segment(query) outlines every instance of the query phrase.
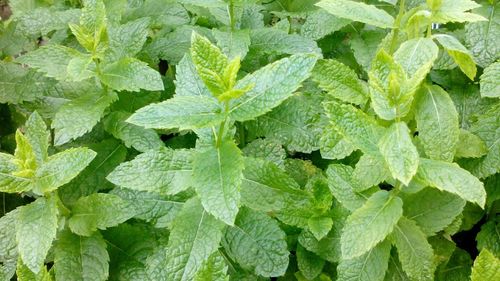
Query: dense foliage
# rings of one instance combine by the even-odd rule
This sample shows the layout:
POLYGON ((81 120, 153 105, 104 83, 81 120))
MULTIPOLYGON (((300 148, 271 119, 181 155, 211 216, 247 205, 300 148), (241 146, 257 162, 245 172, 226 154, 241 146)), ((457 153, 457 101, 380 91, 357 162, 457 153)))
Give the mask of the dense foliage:
POLYGON ((13 0, 1 1, 0 58, 0 279, 86 281, 113 280, 314 280, 379 281, 388 280, 487 281, 500 280, 500 8, 499 1, 443 0, 86 0, 13 0))

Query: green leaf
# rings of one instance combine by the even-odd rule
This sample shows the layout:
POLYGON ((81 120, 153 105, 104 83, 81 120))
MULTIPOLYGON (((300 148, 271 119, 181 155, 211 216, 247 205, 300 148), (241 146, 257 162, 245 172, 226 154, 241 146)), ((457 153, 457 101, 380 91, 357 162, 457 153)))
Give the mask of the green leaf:
POLYGON ((464 12, 481 6, 479 4, 471 0, 443 0, 441 5, 437 10, 433 11, 431 18, 432 22, 444 23, 453 22, 469 22, 484 21, 487 19, 475 13, 464 12))
POLYGON ((71 231, 82 236, 90 236, 98 229, 104 229, 115 226, 127 220, 135 215, 126 202, 119 197, 115 195, 103 193, 97 193, 84 197, 80 198, 74 205, 72 209, 72 214, 68 221, 71 231))
POLYGON ((332 227, 333 223, 332 219, 329 217, 310 217, 307 222, 309 231, 314 235, 316 239, 320 240, 328 234, 332 227))
POLYGON ((429 38, 419 38, 417 39, 411 39, 403 43, 394 54, 394 60, 400 64, 403 68, 406 74, 410 77, 414 75, 419 69, 424 68, 429 68, 428 65, 432 65, 433 62, 437 59, 438 55, 438 48, 436 44, 429 38))
POLYGON ((55 256, 54 263, 57 280, 92 281, 103 281, 108 279, 109 256, 106 248, 107 246, 105 241, 98 232, 89 237, 81 237, 64 230, 59 236, 55 248, 55 256))
POLYGON ((181 149, 174 150, 164 147, 157 150, 151 150, 145 153, 141 154, 131 161, 122 163, 111 173, 107 176, 107 180, 116 185, 129 189, 141 191, 156 192, 164 194, 175 194, 186 189, 190 186, 192 173, 192 151, 181 149))
POLYGON ((228 58, 231 59, 238 57, 242 59, 245 57, 249 49, 250 41, 250 34, 248 30, 238 30, 225 32, 217 29, 212 29, 212 33, 217 42, 217 44, 228 58))
POLYGON ((363 154, 359 160, 356 164, 353 174, 353 178, 354 178, 359 182, 360 186, 360 190, 364 190, 377 185, 391 177, 391 171, 386 167, 386 162, 382 156, 382 155, 375 156, 367 154, 363 154))
POLYGON ((275 108, 271 112, 259 117, 254 121, 248 121, 245 126, 257 136, 263 136, 269 139, 273 139, 279 142, 289 150, 306 153, 310 153, 318 148, 318 144, 319 134, 322 129, 319 124, 321 107, 317 107, 320 100, 312 96, 298 95, 294 95, 275 108))
POLYGON ((334 32, 339 30, 351 22, 350 20, 342 18, 337 17, 323 10, 318 10, 310 14, 302 26, 300 31, 301 35, 306 38, 316 40, 321 39, 326 36, 334 32))
POLYGON ((203 267, 199 270, 194 278, 194 281, 203 281, 207 280, 216 281, 224 281, 229 279, 227 273, 228 267, 225 259, 220 252, 214 252, 209 258, 203 265, 203 267))
POLYGON ((18 104, 27 101, 33 101, 42 96, 45 91, 53 87, 55 83, 53 79, 44 78, 42 74, 35 71, 24 68, 18 64, 3 62, 0 62, 0 103, 18 104))
POLYGON ((14 275, 18 258, 16 235, 16 227, 18 215, 21 208, 17 208, 3 215, 0 219, 0 262, 2 262, 3 266, 0 266, 0 277, 4 277, 4 279, 0 279, 1 281, 8 280, 14 275), (4 276, 1 276, 3 272, 4 276))
POLYGON ((479 255, 474 262, 474 267, 473 265, 471 279, 473 281, 481 281, 496 280, 500 279, 500 260, 492 254, 486 249, 481 251, 479 255))
POLYGON ((427 187, 417 193, 408 195, 403 197, 404 205, 404 216, 416 222, 421 229, 427 236, 431 236, 438 232, 443 230, 446 226, 450 225, 457 216, 462 212, 465 205, 465 201, 456 195, 441 191, 434 188, 427 187))
POLYGON ((457 164, 440 161, 421 158, 419 167, 416 178, 429 185, 448 192, 456 194, 465 200, 478 204, 482 208, 484 208, 486 199, 486 192, 484 188, 483 183, 467 171, 461 168, 457 164))
POLYGON ((245 168, 243 171, 243 178, 241 186, 241 198, 242 204, 255 210, 266 212, 277 211, 282 209, 291 201, 299 200, 305 197, 305 193, 301 190, 299 185, 286 173, 273 163, 267 161, 262 159, 247 157, 244 158, 245 168))
POLYGON ((359 79, 356 73, 352 69, 338 61, 329 59, 331 60, 319 60, 314 69, 312 77, 318 83, 319 87, 330 95, 345 102, 351 103, 359 105, 363 105, 366 103, 368 95, 368 90, 365 83, 359 79))
POLYGON ((92 160, 96 157, 96 153, 89 149, 82 147, 78 148, 72 148, 56 154, 49 157, 46 163, 44 163, 42 167, 37 170, 36 175, 36 186, 33 191, 39 194, 44 194, 52 191, 69 182, 79 174, 83 169, 87 167, 92 160))
POLYGON ((498 257, 500 254, 500 226, 498 222, 491 220, 481 226, 481 231, 476 235, 477 247, 479 251, 487 250, 493 254, 498 257))
POLYGON ((202 96, 211 97, 211 93, 202 80, 199 75, 194 64, 189 56, 186 54, 178 64, 176 68, 175 92, 176 96, 202 96))
POLYGON ((278 141, 269 139, 255 139, 255 140, 247 144, 242 150, 245 156, 256 158, 261 158, 265 160, 269 161, 281 168, 284 168, 284 163, 286 156, 286 151, 278 141))
POLYGON ((338 277, 339 280, 348 280, 371 281, 380 281, 384 280, 384 276, 388 266, 391 245, 388 241, 384 241, 364 254, 358 257, 350 259, 342 259, 337 267, 338 277))
POLYGON ((143 152, 153 149, 158 149, 163 146, 163 143, 158 135, 154 130, 141 127, 125 122, 125 121, 131 114, 127 112, 117 111, 108 115, 103 121, 105 130, 110 133, 116 138, 122 140, 127 147, 132 147, 138 151, 143 152))
POLYGON ((301 54, 282 59, 264 67, 238 81, 235 88, 242 89, 253 86, 245 95, 231 102, 230 117, 237 121, 245 121, 253 119, 268 112, 293 94, 300 86, 303 81, 308 78, 317 58, 315 55, 307 54, 301 54))
POLYGON ((99 76, 101 82, 105 84, 114 90, 120 91, 124 90, 137 92, 141 89, 152 91, 159 91, 164 90, 163 82, 159 73, 143 62, 134 58, 123 58, 123 59, 113 62, 103 67, 102 72, 99 76))
POLYGON ((243 159, 241 152, 233 141, 227 140, 223 140, 218 147, 210 146, 206 148, 200 149, 195 153, 193 163, 193 185, 201 200, 203 207, 210 213, 227 224, 233 225, 239 208, 238 207, 240 200, 240 188, 243 176, 243 170, 244 166, 243 159))
POLYGON ((476 66, 471 54, 469 52, 455 37, 449 35, 443 34, 439 34, 432 36, 439 42, 460 68, 471 80, 474 80, 477 71, 476 66))
POLYGON ((69 77, 67 71, 68 65, 72 59, 83 56, 83 54, 74 49, 60 45, 51 45, 43 46, 16 59, 17 62, 28 65, 29 67, 33 68, 49 77, 52 77, 58 80, 65 80, 69 77))
POLYGON ((432 263, 434 256, 433 250, 425 235, 415 222, 409 219, 402 217, 394 228, 392 236, 398 251, 398 254, 403 270, 407 273, 409 277, 418 280, 433 280, 433 263, 432 263))
POLYGON ((326 172, 328 179, 328 184, 331 191, 334 197, 347 209, 351 211, 354 211, 362 206, 369 197, 356 191, 362 190, 360 184, 353 176, 353 168, 349 166, 341 164, 330 164, 326 172))
POLYGON ((87 94, 68 102, 59 108, 54 118, 51 127, 55 130, 54 145, 61 145, 79 137, 92 130, 93 127, 99 122, 105 111, 117 98, 116 94, 113 92, 99 92, 101 91, 87 94))
POLYGON ((413 145, 412 140, 409 134, 410 132, 405 122, 396 122, 387 131, 385 135, 380 139, 379 144, 380 150, 385 160, 392 175, 395 179, 400 180, 403 184, 408 185, 410 181, 416 173, 417 171, 419 160, 419 155, 416 147, 413 145))
POLYGON ((455 246, 455 250, 451 256, 446 263, 442 263, 437 269, 436 272, 435 280, 438 281, 456 280, 457 281, 466 281, 470 280, 471 269, 472 265, 472 261, 469 253, 455 246))
POLYGON ((31 203, 21 207, 17 218, 16 229, 16 237, 19 254, 24 264, 35 274, 40 271, 49 250, 56 235, 58 214, 58 210, 56 206, 56 200, 54 197, 50 199, 46 199, 42 197, 31 203))
POLYGON ((463 129, 460 130, 459 142, 457 145, 457 149, 455 155, 456 158, 476 158, 484 156, 488 153, 488 148, 486 144, 482 139, 468 131, 463 129))
POLYGON ((48 156, 48 149, 50 137, 50 132, 47 128, 47 126, 41 116, 35 111, 29 117, 25 124, 25 133, 26 137, 30 143, 36 158, 37 165, 40 166, 47 160, 48 156))
POLYGON ((322 273, 325 264, 325 260, 324 260, 315 254, 306 250, 306 249, 299 244, 298 243, 296 251, 297 264, 300 271, 308 280, 312 280, 322 273))
POLYGON ((58 195, 67 207, 75 203, 80 197, 87 196, 96 192, 99 190, 111 189, 113 185, 105 179, 108 174, 112 172, 115 167, 125 160, 127 152, 126 148, 116 140, 112 139, 106 139, 101 142, 89 145, 89 148, 96 152, 98 154, 89 165, 76 177, 67 184, 58 188, 58 195))
POLYGON ((30 178, 29 174, 20 174, 20 168, 18 164, 16 164, 16 158, 9 154, 0 153, 0 192, 13 193, 23 192, 28 190, 32 188, 31 176, 30 178))
POLYGON ((481 7, 474 10, 474 12, 488 19, 488 21, 473 22, 465 25, 465 39, 467 46, 470 50, 476 62, 484 68, 486 67, 500 58, 500 40, 498 34, 500 34, 500 13, 498 12, 500 5, 498 1, 494 6, 488 3, 483 2, 481 7))
POLYGON ((288 54, 292 55, 297 54, 311 53, 321 55, 321 49, 318 47, 316 42, 310 39, 301 36, 297 34, 291 34, 276 28, 260 28, 256 29, 252 29, 250 34, 251 40, 250 51, 267 54, 288 54))
POLYGON ((210 127, 220 123, 225 119, 222 113, 222 109, 217 100, 209 97, 195 96, 176 96, 161 103, 151 104, 138 110, 132 116, 127 119, 127 122, 147 128, 164 129, 168 129, 177 128, 181 130, 190 130, 199 128, 210 127))
POLYGON ((66 29, 69 23, 77 22, 81 11, 77 9, 59 10, 47 8, 36 8, 27 13, 17 14, 16 21, 17 22, 16 31, 27 37, 35 38, 48 35, 52 31, 66 29))
POLYGON ((358 109, 350 105, 338 103, 339 102, 332 101, 324 103, 325 110, 331 123, 340 135, 357 148, 361 150, 365 153, 378 155, 380 154, 377 143, 384 133, 385 129, 376 123, 375 119, 358 109))
POLYGON ((106 42, 107 36, 106 28, 107 26, 106 11, 103 0, 85 0, 83 3, 82 13, 80 19, 80 25, 70 24, 70 27, 73 33, 81 45, 86 48, 90 53, 101 47, 101 44, 106 42))
POLYGON ((389 14, 383 10, 377 8, 373 5, 368 5, 364 3, 357 2, 346 0, 323 0, 316 4, 318 6, 324 9, 328 12, 338 17, 360 22, 375 26, 382 28, 392 28, 394 24, 394 18, 389 14))
POLYGON ((233 258, 241 267, 263 277, 269 277, 280 276, 284 274, 288 266, 289 259, 285 233, 280 229, 278 223, 274 220, 266 215, 246 208, 241 208, 234 225, 227 229, 222 243, 229 256, 233 258))
POLYGON ((191 199, 185 203, 184 207, 173 222, 172 231, 169 237, 169 242, 166 249, 165 275, 157 276, 149 276, 156 280, 187 280, 193 280, 198 271, 204 269, 204 264, 217 249, 222 236, 223 224, 205 211, 202 207, 198 199, 191 199))
POLYGON ((480 78, 481 95, 482 97, 499 98, 500 96, 500 61, 492 64, 485 68, 483 73, 480 78))
POLYGON ((418 137, 424 149, 426 155, 431 159, 447 161, 452 161, 454 156, 460 133, 458 121, 458 114, 452 100, 447 93, 443 89, 436 85, 430 86, 425 84, 418 93, 419 98, 416 100, 415 119, 417 123, 418 137))
POLYGON ((19 260, 18 263, 16 271, 17 280, 20 281, 53 281, 52 277, 47 270, 47 269, 44 265, 39 272, 35 273, 30 270, 22 261, 23 260, 19 260))
POLYGON ((150 18, 141 18, 136 20, 128 22, 119 26, 109 28, 109 53, 106 58, 110 61, 118 60, 122 58, 134 56, 141 51, 144 44, 147 38, 148 33, 148 29, 150 22, 150 18))
POLYGON ((332 124, 328 124, 324 129, 319 141, 320 151, 322 158, 327 159, 342 159, 350 155, 355 149, 352 145, 339 134, 337 133, 332 124))
POLYGON ((392 195, 388 191, 381 190, 371 196, 363 206, 353 212, 348 218, 342 232, 341 243, 342 255, 344 259, 350 259, 358 257, 366 253, 375 247, 380 242, 384 240, 388 234, 390 234, 402 215, 403 210, 402 207, 403 203, 401 199, 392 195))

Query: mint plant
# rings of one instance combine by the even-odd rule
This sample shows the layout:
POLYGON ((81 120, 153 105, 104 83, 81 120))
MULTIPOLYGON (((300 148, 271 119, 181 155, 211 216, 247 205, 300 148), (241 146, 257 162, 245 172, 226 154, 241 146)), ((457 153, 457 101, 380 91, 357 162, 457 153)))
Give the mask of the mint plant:
POLYGON ((499 17, 497 0, 305 0, 142 0, 24 1, 0 1, 0 251, 0 280, 300 280, 370 280, 461 280, 484 281, 500 279, 499 192, 500 152, 499 17))

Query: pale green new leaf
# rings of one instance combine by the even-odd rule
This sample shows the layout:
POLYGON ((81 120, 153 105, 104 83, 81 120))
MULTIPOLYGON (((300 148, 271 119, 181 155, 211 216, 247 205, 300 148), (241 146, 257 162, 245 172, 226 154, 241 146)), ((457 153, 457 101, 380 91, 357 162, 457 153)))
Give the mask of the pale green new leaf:
POLYGON ((483 73, 480 78, 481 95, 482 97, 499 98, 500 96, 500 61, 492 64, 485 68, 483 73))
POLYGON ((56 154, 49 157, 45 163, 36 171, 36 185, 33 191, 39 194, 44 194, 52 191, 63 185, 68 183, 79 174, 82 170, 88 166, 91 161, 95 158, 96 154, 93 150, 83 147, 72 148, 56 154))
POLYGON ((425 235, 415 222, 409 219, 402 217, 394 228, 394 232, 392 233, 392 237, 395 243, 403 270, 407 273, 410 278, 423 281, 428 280, 433 280, 433 263, 432 263, 434 256, 433 250, 425 235))
POLYGON ((185 281, 193 280, 197 273, 204 268, 204 264, 217 249, 223 234, 222 232, 224 224, 217 220, 203 209, 198 199, 192 199, 187 201, 173 223, 172 230, 170 234, 165 256, 166 260, 164 276, 151 276, 152 280, 185 281))
POLYGON ((20 168, 18 164, 16 164, 16 158, 9 154, 4 153, 0 153, 0 192, 12 193, 23 192, 28 190, 32 188, 32 182, 31 178, 28 173, 24 175, 19 173, 20 168))
POLYGON ((134 58, 123 58, 123 59, 110 63, 103 67, 102 72, 99 76, 101 82, 105 84, 114 90, 120 91, 124 90, 137 92, 141 89, 152 91, 160 91, 164 89, 163 82, 159 73, 143 62, 134 58))
POLYGON ((395 179, 400 180, 403 184, 408 185, 410 181, 417 171, 419 160, 419 155, 416 147, 415 147, 409 134, 410 132, 405 122, 396 122, 387 131, 385 135, 380 139, 379 143, 380 151, 383 156, 392 175, 395 179))
POLYGON ((454 37, 449 35, 443 34, 438 34, 433 36, 439 42, 460 68, 471 80, 474 80, 477 71, 475 63, 472 56, 468 50, 454 37))
POLYGON ((390 255, 391 244, 387 241, 384 241, 373 248, 364 254, 358 257, 350 259, 342 259, 337 267, 338 276, 338 280, 347 281, 380 281, 384 280, 384 276, 387 269, 390 255))
POLYGON ((142 191, 155 192, 166 194, 175 194, 190 187, 192 171, 192 151, 181 149, 174 150, 164 147, 157 150, 151 150, 138 156, 134 159, 130 161, 121 163, 114 171, 107 176, 107 180, 118 186, 134 190, 142 191))
POLYGON ((49 45, 43 46, 16 59, 17 62, 28 65, 29 67, 33 68, 49 77, 52 77, 58 80, 66 80, 68 76, 67 68, 70 61, 74 58, 83 56, 83 54, 74 49, 60 45, 51 44, 53 45, 49 45))
POLYGON ((227 86, 224 82, 224 73, 228 63, 228 58, 223 54, 221 50, 214 45, 206 38, 193 31, 191 39, 191 47, 190 52, 192 60, 200 77, 206 86, 212 93, 216 97, 222 94, 227 90, 227 86))
POLYGON ((55 197, 48 199, 42 197, 29 204, 21 207, 17 218, 16 229, 16 237, 19 254, 24 264, 34 273, 38 273, 43 265, 48 252, 51 247, 52 243, 56 236, 57 227, 58 211, 55 197))
POLYGON ((496 280, 500 279, 500 258, 496 257, 486 249, 481 251, 479 255, 474 262, 474 265, 472 269, 472 273, 471 278, 472 281, 483 281, 496 280))
POLYGON ((424 85, 418 93, 419 97, 416 102, 415 115, 415 119, 417 123, 418 137, 424 149, 426 155, 431 159, 447 161, 452 161, 454 156, 460 133, 458 119, 458 114, 453 102, 447 92, 436 85, 424 85))
POLYGON ((126 120, 127 122, 147 128, 164 129, 170 129, 177 128, 181 130, 189 130, 213 126, 223 121, 225 116, 222 113, 222 109, 217 100, 210 97, 198 96, 176 96, 163 102, 149 105, 140 109, 126 120))
POLYGON ((319 86, 322 90, 327 91, 329 95, 346 102, 359 105, 363 105, 366 103, 368 96, 368 90, 366 84, 358 78, 357 74, 349 67, 336 60, 319 60, 313 71, 313 80, 317 82, 319 86))
POLYGON ((20 281, 52 281, 53 279, 52 277, 47 270, 46 266, 42 266, 42 267, 39 272, 35 273, 30 270, 23 262, 22 260, 19 260, 17 264, 16 275, 17 279, 15 280, 20 281))
POLYGON ((131 114, 127 112, 119 111, 115 111, 108 115, 103 121, 105 130, 111 134, 116 138, 122 140, 127 147, 132 147, 138 151, 143 152, 153 149, 158 149, 164 145, 157 133, 152 129, 148 129, 132 124, 125 122, 125 121, 131 114))
POLYGON ((42 117, 35 111, 29 117, 25 124, 25 135, 31 145, 36 158, 37 166, 41 166, 43 162, 47 160, 48 155, 48 151, 50 136, 50 132, 47 127, 42 117))
POLYGON ((335 101, 334 101, 324 103, 325 110, 330 119, 330 121, 339 134, 356 147, 363 151, 365 153, 379 155, 380 153, 377 143, 384 133, 385 129, 376 123, 375 119, 358 109, 350 105, 340 103, 335 101))
POLYGON ((193 163, 193 172, 192 183, 201 200, 203 207, 210 213, 227 224, 233 225, 239 208, 240 198, 240 189, 243 176, 243 170, 244 166, 243 157, 240 150, 232 140, 223 140, 218 147, 212 146, 201 148, 195 153, 193 163))
POLYGON ((215 281, 227 281, 228 279, 227 270, 228 272, 228 267, 225 259, 220 252, 214 252, 205 262, 200 270, 199 270, 194 278, 194 281, 208 281, 206 280, 215 281))
POLYGON ((104 193, 96 193, 86 197, 82 197, 73 205, 71 216, 68 221, 71 231, 82 236, 90 236, 98 229, 104 230, 104 229, 115 226, 129 219, 135 215, 133 209, 129 208, 129 204, 118 196, 104 193))
POLYGON ((382 28, 392 28, 394 23, 394 18, 389 14, 385 11, 377 8, 373 5, 368 5, 364 3, 357 2, 348 0, 323 0, 316 4, 318 6, 324 9, 328 12, 338 17, 343 18, 349 19, 355 21, 361 22, 382 28))
POLYGON ((486 192, 484 188, 483 183, 466 170, 460 168, 457 164, 440 161, 421 158, 420 163, 416 177, 426 184, 448 192, 456 194, 465 200, 478 204, 482 208, 484 208, 486 199, 486 192))
POLYGON ((432 22, 444 23, 453 22, 469 22, 486 21, 487 19, 480 15, 474 13, 466 12, 467 11, 481 6, 474 1, 470 0, 442 0, 439 8, 435 12, 434 10, 431 18, 432 22))
POLYGON ((466 203, 463 199, 456 195, 441 191, 431 187, 427 187, 417 193, 407 195, 403 197, 404 216, 416 222, 420 228, 427 236, 431 236, 440 231, 452 223, 455 218, 461 213, 466 203))
POLYGON ((273 277, 283 275, 288 267, 289 255, 285 238, 285 234, 280 228, 277 222, 265 214, 254 211, 243 207, 236 218, 235 225, 228 228, 223 239, 222 243, 229 256, 233 258, 240 266, 247 270, 252 271, 256 274, 265 277, 273 277))
POLYGON ((237 121, 247 121, 264 114, 280 104, 294 93, 300 86, 303 81, 308 78, 317 58, 315 55, 307 54, 301 54, 279 60, 262 68, 238 81, 235 88, 242 89, 252 86, 254 87, 244 95, 231 103, 230 117, 237 121))
POLYGON ((402 215, 403 211, 402 207, 403 203, 401 199, 393 195, 386 191, 382 190, 374 194, 367 200, 363 206, 353 212, 348 218, 342 231, 341 244, 342 255, 344 259, 350 259, 358 257, 366 253, 375 247, 380 242, 384 240, 388 234, 390 234, 402 215))
POLYGON ((55 130, 54 145, 61 145, 79 137, 92 130, 92 129, 99 121, 108 107, 117 99, 117 95, 113 92, 105 92, 97 91, 79 97, 66 103, 60 107, 55 116, 51 125, 51 127, 55 130))
POLYGON ((55 252, 54 265, 57 280, 88 281, 103 281, 108 279, 109 271, 108 267, 109 259, 106 242, 98 232, 89 237, 83 237, 73 234, 69 231, 64 231, 59 236, 55 246, 55 252))

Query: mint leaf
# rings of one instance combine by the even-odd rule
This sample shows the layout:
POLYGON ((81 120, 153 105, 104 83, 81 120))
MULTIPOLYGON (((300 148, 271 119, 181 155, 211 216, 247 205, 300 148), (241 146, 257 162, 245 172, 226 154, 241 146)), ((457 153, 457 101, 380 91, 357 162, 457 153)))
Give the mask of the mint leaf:
POLYGON ((491 98, 500 97, 500 85, 499 81, 500 75, 500 62, 495 62, 497 63, 493 63, 486 68, 485 68, 483 73, 480 78, 481 96, 484 97, 489 97, 491 98))
POLYGON ((459 141, 455 155, 456 158, 477 158, 486 155, 488 152, 488 148, 486 144, 482 139, 468 131, 461 129, 460 132, 459 141))
POLYGON ((188 200, 174 221, 166 250, 166 262, 165 267, 166 275, 158 276, 149 276, 156 280, 193 280, 198 271, 202 270, 204 264, 217 249, 222 236, 223 224, 205 211, 197 199, 188 200))
POLYGON ((484 68, 494 62, 499 58, 500 50, 499 40, 497 35, 500 31, 500 14, 498 11, 499 3, 492 5, 489 3, 484 2, 481 7, 474 10, 474 12, 490 20, 469 23, 465 25, 465 39, 467 46, 470 50, 476 62, 484 68))
POLYGON ((68 221, 70 230, 77 234, 83 236, 90 236, 98 229, 104 229, 115 226, 125 221, 134 216, 133 210, 131 210, 126 202, 119 197, 115 195, 103 193, 96 193, 85 197, 83 197, 76 201, 72 208, 72 214, 68 221))
POLYGON ((309 280, 316 278, 323 270, 324 264, 325 266, 325 261, 315 254, 306 250, 305 248, 298 244, 296 249, 297 263, 301 273, 309 280))
POLYGON ((232 226, 238 212, 238 207, 240 200, 240 194, 239 192, 242 180, 244 164, 241 152, 233 141, 225 140, 220 143, 220 146, 216 147, 211 146, 206 148, 201 148, 195 153, 193 163, 193 184, 200 198, 204 208, 215 217, 232 226))
POLYGON ((325 91, 330 95, 345 102, 351 103, 359 105, 363 105, 367 102, 368 90, 365 83, 361 80, 360 80, 355 72, 347 66, 335 60, 320 60, 316 65, 313 72, 313 79, 318 83, 319 87, 325 91))
POLYGON ((420 38, 416 39, 411 39, 403 43, 394 54, 394 60, 400 64, 403 68, 406 74, 410 77, 414 75, 419 69, 424 68, 428 68, 427 64, 428 65, 433 63, 437 59, 438 53, 438 49, 436 44, 429 38, 420 38))
POLYGON ((412 140, 409 134, 409 130, 405 122, 396 122, 387 131, 385 135, 380 139, 379 144, 380 150, 385 160, 392 175, 395 179, 400 180, 403 184, 408 185, 410 181, 417 171, 419 160, 419 155, 415 146, 413 145, 412 140))
POLYGON ((223 110, 216 100, 208 97, 194 96, 177 96, 160 103, 149 105, 140 109, 126 120, 127 122, 147 128, 166 129, 170 129, 177 128, 181 130, 190 130, 200 128, 209 127, 219 123, 224 120, 223 110))
POLYGON ((388 234, 390 234, 402 215, 403 211, 402 207, 403 203, 401 199, 390 194, 386 191, 381 190, 374 194, 367 200, 363 206, 356 210, 348 217, 342 232, 341 240, 342 258, 347 259, 356 258, 368 252, 380 242, 384 240, 388 234))
POLYGON ((241 89, 251 86, 254 87, 244 95, 231 103, 230 113, 230 117, 237 121, 247 121, 264 114, 277 106, 294 93, 300 86, 303 81, 308 78, 316 61, 316 56, 308 54, 309 55, 296 55, 282 59, 264 67, 238 81, 235 87, 241 89))
POLYGON ((344 259, 338 264, 337 269, 338 275, 340 280, 349 280, 372 281, 380 281, 384 280, 384 276, 388 266, 391 245, 388 241, 384 241, 364 254, 358 257, 350 259, 344 259))
POLYGON ((57 279, 64 280, 87 281, 94 280, 96 281, 107 280, 109 275, 108 268, 109 259, 106 242, 100 234, 96 233, 89 237, 81 237, 66 231, 60 234, 55 246, 55 259, 54 264, 57 279))
POLYGON ((319 10, 310 14, 302 26, 300 31, 301 35, 307 38, 316 40, 321 39, 326 36, 342 28, 351 22, 350 20, 342 18, 337 17, 323 10, 319 10))
POLYGON ((243 59, 246 55, 249 49, 250 41, 250 33, 246 30, 238 30, 227 32, 214 29, 213 28, 212 32, 217 42, 217 44, 228 58, 228 59, 232 59, 236 57, 243 59))
POLYGON ((497 257, 500 253, 500 231, 499 233, 500 226, 498 222, 493 221, 489 221, 481 226, 481 230, 476 237, 478 251, 488 250, 497 257))
POLYGON ((131 161, 122 163, 111 173, 107 176, 107 180, 116 185, 133 190, 155 192, 166 194, 175 194, 189 188, 191 181, 192 169, 192 152, 188 150, 181 150, 183 149, 174 150, 167 148, 162 148, 157 150, 151 150, 145 153, 141 154, 131 161))
POLYGON ((278 223, 266 215, 246 208, 242 208, 237 217, 234 226, 228 227, 222 242, 226 251, 234 259, 244 268, 252 271, 256 274, 265 277, 279 276, 284 274, 288 265, 288 254, 287 245, 285 239, 285 234, 279 227, 278 223))
POLYGON ((459 138, 458 114, 452 101, 447 92, 435 85, 431 86, 426 85, 422 87, 418 94, 419 97, 416 102, 415 119, 417 123, 418 137, 421 142, 424 149, 425 153, 429 158, 437 160, 452 161, 459 138))
POLYGON ((434 257, 433 250, 422 230, 417 226, 415 222, 409 219, 402 217, 394 228, 392 236, 398 251, 398 255, 403 269, 408 275, 411 278, 415 278, 419 280, 433 280, 433 266, 432 261, 434 257))
POLYGON ((472 80, 475 78, 477 69, 476 68, 475 63, 472 56, 469 52, 455 37, 448 35, 442 34, 434 35, 434 37, 444 48, 447 52, 453 59, 463 72, 472 80))
POLYGON ((19 254, 24 264, 35 274, 41 270, 48 252, 56 235, 58 215, 55 198, 48 199, 40 198, 33 202, 20 208, 17 219, 16 230, 16 238, 19 254), (36 232, 32 231, 36 228, 36 232))
POLYGON ((205 261, 202 268, 198 271, 193 281, 216 280, 227 280, 228 276, 227 272, 228 268, 226 261, 222 255, 218 252, 214 252, 209 258, 209 259, 205 261))
POLYGON ((307 38, 301 36, 297 34, 290 34, 276 28, 261 28, 257 29, 251 30, 250 36, 251 41, 250 50, 256 52, 270 54, 288 54, 292 55, 296 54, 313 53, 320 55, 321 51, 318 47, 316 42, 307 38))
POLYGON ((484 189, 483 183, 467 171, 461 168, 457 164, 440 161, 421 158, 419 168, 416 177, 423 182, 430 186, 432 186, 445 191, 456 194, 466 200, 477 204, 482 208, 484 207, 486 198, 486 193, 484 189))
POLYGON ((189 55, 187 55, 182 58, 182 60, 178 63, 176 71, 176 81, 175 79, 176 91, 175 89, 176 96, 204 96, 211 97, 211 94, 209 90, 205 85, 203 81, 200 77, 193 62, 189 55))
POLYGON ((500 260, 487 250, 486 249, 481 251, 479 255, 474 262, 474 267, 473 265, 471 279, 473 281, 491 280, 495 280, 500 278, 500 260))
POLYGON ((150 22, 150 18, 141 18, 136 20, 128 22, 119 26, 109 28, 109 52, 107 59, 111 61, 118 60, 125 57, 132 57, 142 50, 142 48, 147 38, 148 33, 147 33, 150 22))
POLYGON ((41 166, 43 162, 47 161, 48 155, 48 150, 50 137, 50 133, 47 129, 45 122, 41 116, 36 111, 31 114, 25 124, 25 133, 26 137, 30 143, 36 158, 37 165, 41 166))
POLYGON ((349 166, 340 164, 333 164, 328 167, 326 172, 328 179, 328 185, 332 193, 337 200, 347 209, 351 211, 354 211, 362 206, 369 197, 357 191, 362 190, 359 182, 352 176, 353 172, 353 168, 349 166))
POLYGON ((141 89, 152 91, 160 91, 164 89, 163 82, 159 73, 155 70, 151 68, 145 63, 139 60, 132 58, 124 58, 111 63, 103 67, 102 72, 99 76, 101 82, 113 89, 119 91, 125 90, 138 92, 141 89))
POLYGON ((367 154, 363 154, 359 160, 356 164, 353 174, 353 178, 354 178, 359 182, 361 191, 377 185, 391 177, 391 173, 387 166, 385 159, 381 155, 375 156, 367 154))
POLYGON ((373 5, 369 5, 353 1, 345 0, 323 0, 316 4, 318 6, 324 9, 328 12, 338 17, 360 22, 368 24, 382 28, 393 28, 394 20, 392 16, 383 10, 377 8, 373 5))

